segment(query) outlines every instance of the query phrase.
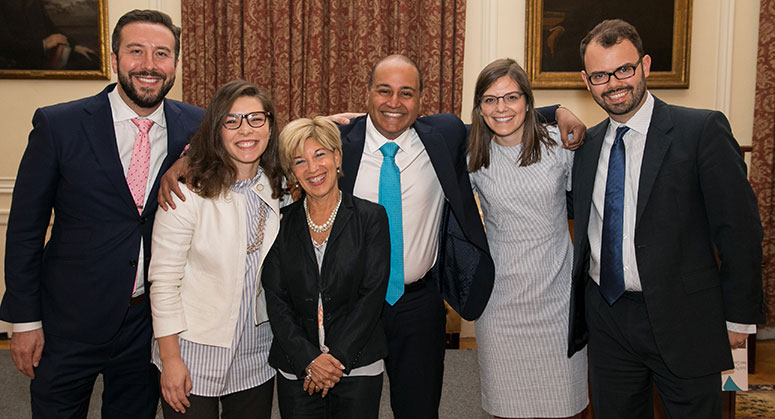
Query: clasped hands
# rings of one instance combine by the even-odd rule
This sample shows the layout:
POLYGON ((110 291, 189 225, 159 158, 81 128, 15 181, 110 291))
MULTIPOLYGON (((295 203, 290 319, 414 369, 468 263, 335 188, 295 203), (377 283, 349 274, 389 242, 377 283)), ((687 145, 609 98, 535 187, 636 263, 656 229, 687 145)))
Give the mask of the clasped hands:
POLYGON ((335 358, 329 354, 321 354, 316 358, 305 368, 306 374, 303 384, 303 391, 311 395, 317 392, 322 392, 320 397, 325 397, 328 393, 341 379, 345 367, 335 358))

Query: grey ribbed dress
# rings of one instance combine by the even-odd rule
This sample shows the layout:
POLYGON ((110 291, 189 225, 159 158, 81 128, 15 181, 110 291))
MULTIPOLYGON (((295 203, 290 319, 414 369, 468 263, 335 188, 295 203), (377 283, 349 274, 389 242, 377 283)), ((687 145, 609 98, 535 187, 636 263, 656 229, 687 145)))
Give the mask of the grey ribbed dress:
POLYGON ((550 136, 559 146, 543 149, 541 162, 520 168, 517 161, 522 146, 504 147, 492 142, 490 148, 490 166, 470 174, 472 183, 482 205, 488 241, 495 264, 495 285, 486 309, 475 325, 481 376, 482 405, 488 413, 503 417, 565 417, 575 415, 587 405, 587 383, 586 350, 577 353, 570 359, 566 356, 572 259, 573 253, 567 224, 566 191, 569 187, 573 154, 559 145, 559 133, 550 126, 550 136))

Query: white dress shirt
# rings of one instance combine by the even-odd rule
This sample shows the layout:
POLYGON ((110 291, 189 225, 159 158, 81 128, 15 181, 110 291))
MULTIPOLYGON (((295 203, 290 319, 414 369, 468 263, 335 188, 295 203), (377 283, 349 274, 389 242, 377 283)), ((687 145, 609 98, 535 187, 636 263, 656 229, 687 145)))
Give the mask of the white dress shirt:
MULTIPOLYGON (((588 226, 588 237, 590 248, 590 258, 589 275, 596 283, 600 282, 600 264, 605 192, 610 152, 617 128, 624 125, 630 128, 623 137, 626 157, 625 170, 622 249, 625 289, 629 291, 642 291, 642 286, 638 271, 634 240, 638 192, 641 169, 648 131, 654 108, 654 97, 647 91, 647 98, 642 107, 626 122, 622 124, 609 118, 609 125, 604 138, 598 162, 593 191, 590 215, 588 226)), ((756 325, 744 325, 727 322, 727 329, 741 333, 756 333, 756 325)))
MULTIPOLYGON (((111 108, 117 144, 120 158, 124 171, 125 177, 128 171, 134 146, 135 139, 140 129, 130 120, 140 117, 122 100, 118 93, 118 86, 108 93, 111 108)), ((154 181, 167 154, 167 129, 163 103, 152 113, 146 117, 154 122, 148 134, 151 148, 151 153, 144 205, 147 204, 154 181)), ((144 291, 144 257, 143 242, 141 238, 137 267, 136 286, 132 297, 142 295, 144 291)))
MULTIPOLYGON (((445 197, 442 188, 424 145, 414 129, 410 128, 393 141, 400 147, 394 158, 400 172, 401 186, 404 253, 404 280, 406 284, 415 282, 424 276, 434 264, 437 256, 440 220, 445 197)), ((367 116, 365 144, 354 187, 354 196, 378 203, 380 170, 384 158, 379 148, 389 140, 378 132, 370 118, 367 116)))

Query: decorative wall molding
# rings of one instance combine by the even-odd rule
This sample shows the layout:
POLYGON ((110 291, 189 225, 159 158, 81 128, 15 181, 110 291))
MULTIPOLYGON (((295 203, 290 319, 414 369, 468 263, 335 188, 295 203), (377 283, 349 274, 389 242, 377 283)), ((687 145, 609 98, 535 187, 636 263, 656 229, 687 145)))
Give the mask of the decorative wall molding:
POLYGON ((719 18, 718 25, 719 31, 718 40, 717 83, 715 108, 729 116, 731 105, 732 74, 734 43, 735 13, 736 0, 720 0, 718 14, 719 18))
POLYGON ((8 194, 8 195, 12 194, 15 181, 15 178, 11 177, 0 177, 0 195, 3 195, 8 194))
MULTIPOLYGON (((15 181, 15 178, 11 177, 0 177, 0 195, 6 195, 10 196, 12 194, 15 181)), ((8 222, 9 208, 0 208, 0 226, 5 226, 8 222)), ((0 327, 0 333, 2 330, 0 327)))
POLYGON ((497 52, 498 26, 498 4, 497 0, 483 0, 482 4, 481 25, 485 29, 482 34, 480 47, 481 55, 481 63, 482 67, 495 60, 497 52))

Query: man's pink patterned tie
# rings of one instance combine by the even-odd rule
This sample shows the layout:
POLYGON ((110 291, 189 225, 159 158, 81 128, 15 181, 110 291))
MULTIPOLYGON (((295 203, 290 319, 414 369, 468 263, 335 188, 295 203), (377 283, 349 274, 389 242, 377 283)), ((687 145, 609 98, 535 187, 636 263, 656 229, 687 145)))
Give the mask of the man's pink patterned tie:
POLYGON ((146 187, 149 171, 151 148, 148 134, 150 129, 154 122, 152 120, 139 118, 133 118, 132 122, 138 127, 139 131, 135 140, 129 168, 126 176, 128 185, 133 198, 139 213, 141 214, 143 209, 146 187))

